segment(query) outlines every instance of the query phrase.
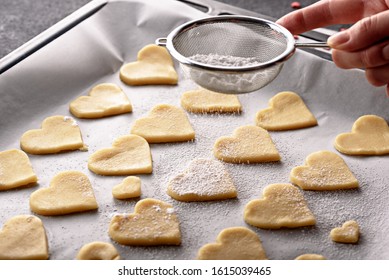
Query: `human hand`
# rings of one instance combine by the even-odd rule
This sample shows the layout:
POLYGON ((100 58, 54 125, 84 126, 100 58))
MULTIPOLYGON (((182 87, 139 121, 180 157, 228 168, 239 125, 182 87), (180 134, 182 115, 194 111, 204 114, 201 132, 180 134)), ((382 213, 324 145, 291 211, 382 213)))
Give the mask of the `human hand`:
POLYGON ((356 23, 347 30, 338 33, 330 37, 327 42, 332 49, 332 54, 333 60, 338 67, 346 69, 357 68, 364 68, 367 80, 374 86, 382 86, 386 85, 386 92, 389 97, 389 0, 322 0, 312 5, 307 7, 293 12, 279 19, 277 23, 284 26, 293 34, 297 34, 317 28, 327 26, 333 24, 343 24, 356 23))

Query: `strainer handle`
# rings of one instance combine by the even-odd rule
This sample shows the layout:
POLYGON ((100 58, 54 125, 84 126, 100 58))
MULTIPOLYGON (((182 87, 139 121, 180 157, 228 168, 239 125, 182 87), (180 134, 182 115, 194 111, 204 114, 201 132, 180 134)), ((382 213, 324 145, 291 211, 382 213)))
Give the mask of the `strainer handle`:
POLYGON ((326 42, 322 42, 306 43, 297 43, 296 41, 295 46, 297 48, 329 48, 328 44, 326 42))
MULTIPOLYGON (((313 43, 295 43, 295 47, 298 48, 327 48, 329 47, 327 43, 325 42, 317 42, 313 43)), ((157 38, 155 42, 158 46, 166 46, 167 42, 167 38, 157 38)))
POLYGON ((155 42, 156 45, 161 46, 166 46, 167 42, 167 38, 157 38, 155 42))

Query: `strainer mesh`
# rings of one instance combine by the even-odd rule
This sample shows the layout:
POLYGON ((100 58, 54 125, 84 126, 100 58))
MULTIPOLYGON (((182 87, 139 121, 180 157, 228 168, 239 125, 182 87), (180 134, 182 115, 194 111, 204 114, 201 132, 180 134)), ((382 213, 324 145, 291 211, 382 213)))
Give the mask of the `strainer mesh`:
MULTIPOLYGON (((197 59, 206 56, 212 57, 229 56, 238 58, 249 58, 251 63, 245 66, 259 65, 271 61, 275 59, 285 52, 287 45, 287 40, 286 36, 266 22, 253 22, 236 19, 228 20, 224 20, 205 22, 191 25, 180 32, 173 38, 172 43, 176 51, 185 57, 200 63, 216 66, 224 65, 217 59, 211 59, 207 61, 197 59)), ((223 66, 238 66, 233 64, 223 66)), ((242 59, 243 65, 245 60, 242 59)))

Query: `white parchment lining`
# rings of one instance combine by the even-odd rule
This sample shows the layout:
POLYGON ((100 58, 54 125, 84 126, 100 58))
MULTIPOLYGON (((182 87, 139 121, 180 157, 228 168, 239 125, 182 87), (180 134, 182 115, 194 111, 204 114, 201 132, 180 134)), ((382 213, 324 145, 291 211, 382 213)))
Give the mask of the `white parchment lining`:
MULTIPOLYGON (((142 198, 156 198, 172 204, 179 216, 182 235, 182 245, 149 247, 124 246, 114 243, 123 259, 194 259, 199 248, 206 243, 214 242, 218 233, 226 227, 245 226, 259 234, 269 259, 293 259, 302 253, 319 253, 330 259, 389 259, 389 207, 389 157, 360 157, 342 156, 360 183, 360 190, 325 192, 304 191, 309 207, 317 218, 317 226, 297 229, 263 230, 248 226, 243 219, 243 208, 251 199, 261 198, 263 187, 273 183, 288 183, 291 168, 303 164, 307 155, 320 150, 334 151, 333 142, 337 134, 351 130, 352 123, 363 114, 375 114, 389 120, 389 99, 385 97, 384 88, 372 88, 365 80, 363 71, 355 70, 349 71, 337 69, 333 63, 301 51, 297 52, 285 65, 278 78, 268 86, 254 93, 239 96, 243 109, 242 115, 188 115, 196 133, 196 141, 185 143, 151 144, 154 169, 152 175, 140 175, 142 182, 142 198), (254 124, 255 112, 267 107, 268 100, 277 93, 284 90, 296 91, 302 97, 320 124, 315 127, 293 131, 270 133, 283 159, 280 163, 247 165, 224 164, 232 176, 238 190, 238 198, 216 202, 186 203, 175 201, 166 194, 167 182, 173 176, 180 173, 193 158, 213 158, 212 152, 213 144, 218 137, 231 134, 234 129, 243 125, 254 124), (361 228, 361 238, 358 245, 336 244, 329 239, 330 230, 351 219, 358 221, 361 228)), ((0 76, 0 151, 19 147, 20 136, 27 130, 39 128, 44 118, 54 115, 69 115, 68 103, 80 95, 85 95, 97 83, 112 82, 121 86, 133 104, 133 113, 96 120, 77 119, 85 142, 90 147, 88 152, 77 151, 45 156, 29 156, 40 183, 33 187, 0 192, 0 225, 15 215, 32 213, 29 207, 29 196, 36 189, 48 187, 51 179, 60 171, 77 170, 84 172, 91 180, 99 206, 97 211, 54 217, 40 216, 48 233, 50 259, 74 259, 81 246, 92 241, 112 242, 107 233, 110 220, 115 213, 131 213, 138 199, 123 201, 115 200, 111 193, 112 187, 121 182, 124 177, 98 176, 88 170, 87 161, 90 154, 103 147, 109 147, 115 138, 129 133, 132 123, 146 114, 155 105, 165 103, 180 106, 180 97, 183 92, 197 88, 195 84, 184 77, 178 66, 179 82, 178 86, 151 86, 133 87, 123 84, 119 78, 119 70, 123 63, 134 61, 139 50, 159 37, 164 37, 175 27, 189 20, 207 16, 201 12, 175 1, 130 0, 126 1, 112 1, 97 13, 0 76)))

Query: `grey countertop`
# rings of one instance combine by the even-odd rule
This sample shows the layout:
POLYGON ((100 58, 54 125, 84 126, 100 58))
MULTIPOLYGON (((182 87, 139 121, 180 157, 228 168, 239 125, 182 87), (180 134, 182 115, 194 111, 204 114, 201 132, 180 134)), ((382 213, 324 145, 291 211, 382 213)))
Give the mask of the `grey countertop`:
POLYGON ((34 37, 90 1, 91 0, 68 0, 66 1, 58 0, 0 0, 0 58, 4 56, 34 37))
MULTIPOLYGON (((26 42, 67 16, 89 2, 91 0, 66 0, 68 1, 56 0, 0 0, 0 59, 26 42)), ((292 0, 218 0, 221 2, 273 17, 278 18, 287 13, 293 10, 290 5, 292 0)), ((301 0, 302 7, 317 1, 313 0, 301 0)))

